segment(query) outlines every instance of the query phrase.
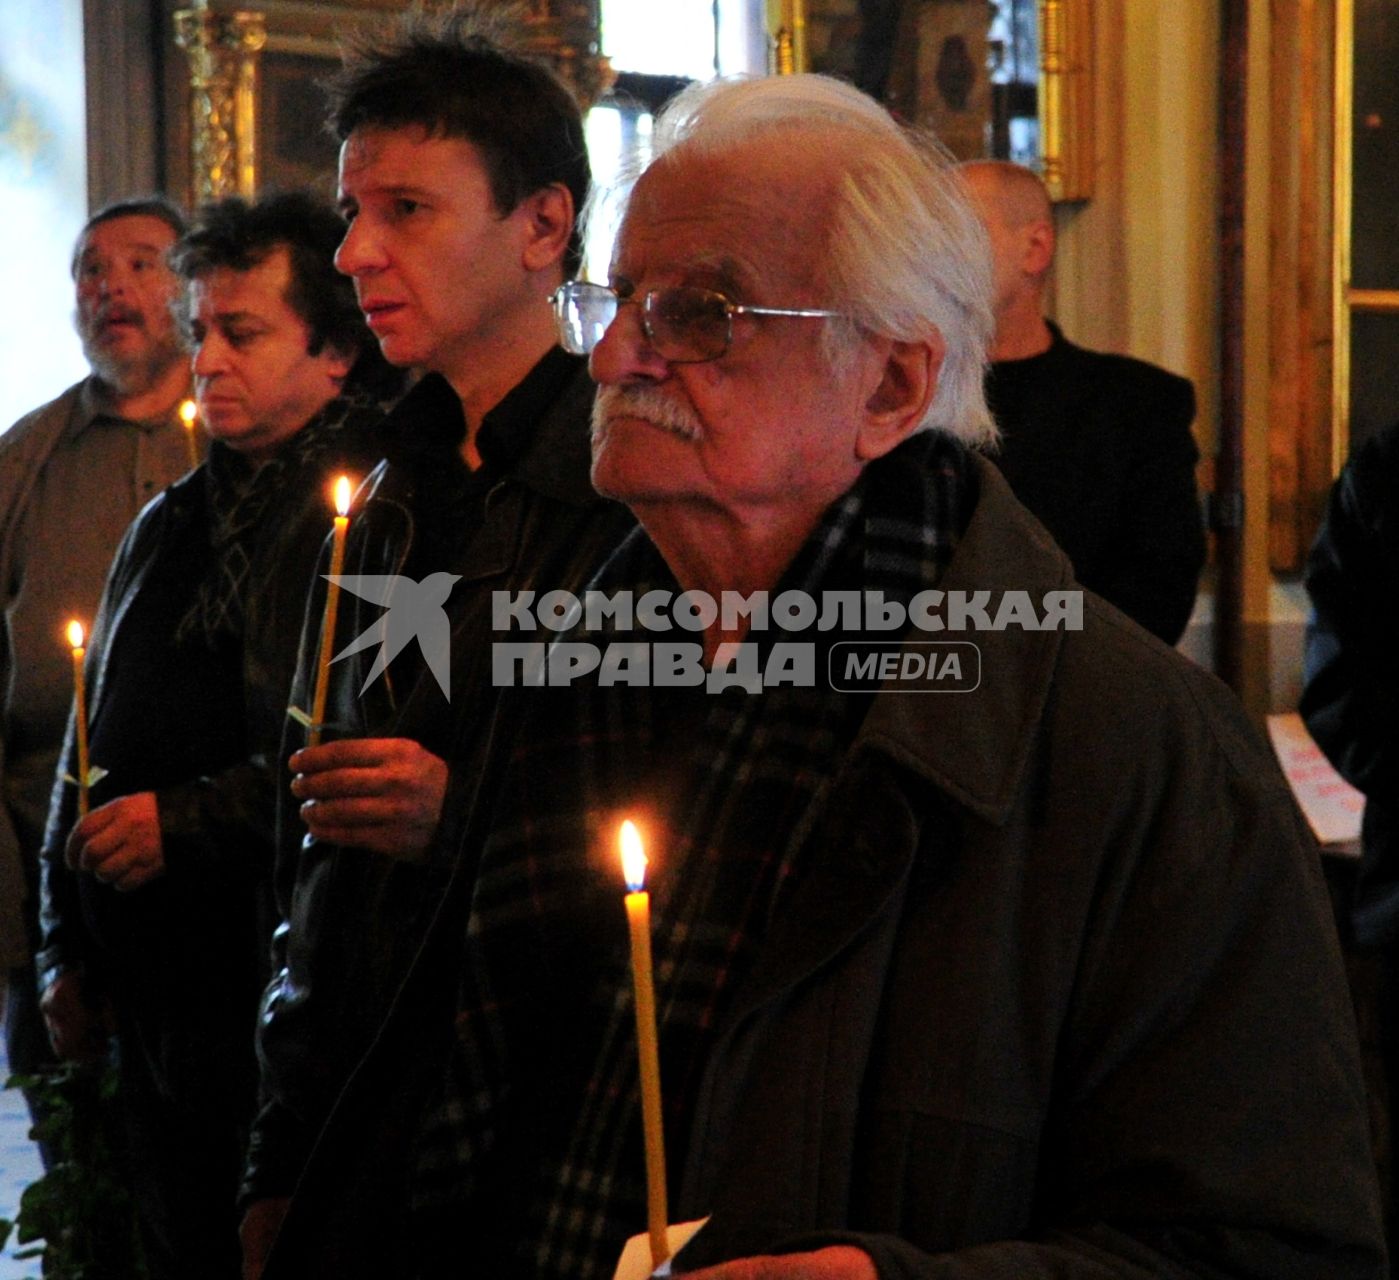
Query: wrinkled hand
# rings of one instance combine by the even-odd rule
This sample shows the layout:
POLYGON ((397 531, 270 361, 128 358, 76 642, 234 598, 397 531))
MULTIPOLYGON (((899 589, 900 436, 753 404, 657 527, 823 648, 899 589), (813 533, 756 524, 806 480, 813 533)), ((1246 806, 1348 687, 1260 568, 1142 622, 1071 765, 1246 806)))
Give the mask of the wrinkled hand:
POLYGON ((240 1224, 239 1233, 242 1250, 242 1280, 260 1280, 273 1244, 288 1210, 290 1199, 286 1197, 260 1199, 250 1204, 240 1224))
POLYGON ((137 889, 164 872, 165 868, 156 797, 153 792, 142 792, 115 799, 93 810, 72 829, 66 844, 64 857, 69 868, 91 872, 97 879, 122 891, 137 889))
POLYGON ((878 1280, 878 1274, 869 1255, 858 1248, 843 1245, 829 1247, 814 1251, 744 1259, 688 1273, 687 1280, 878 1280))
POLYGON ((448 775, 447 763, 409 739, 347 739, 295 752, 289 764, 296 775, 290 788, 302 802, 301 815, 312 835, 319 840, 358 847, 405 860, 419 860, 425 853, 441 818, 448 775))
POLYGON ((108 1032, 107 1017, 87 1001, 83 988, 82 978, 77 973, 64 973, 46 987, 40 997, 40 1009, 55 1055, 67 1061, 93 1061, 105 1055, 108 1032))

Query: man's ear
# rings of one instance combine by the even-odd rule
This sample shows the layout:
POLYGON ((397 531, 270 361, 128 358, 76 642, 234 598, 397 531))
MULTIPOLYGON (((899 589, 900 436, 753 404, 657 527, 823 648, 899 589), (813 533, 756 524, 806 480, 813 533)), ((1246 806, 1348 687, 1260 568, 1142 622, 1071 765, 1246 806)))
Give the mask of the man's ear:
POLYGON ((1023 231, 1022 271, 1033 277, 1042 277, 1052 265, 1055 251, 1055 231, 1052 221, 1038 220, 1026 225, 1023 231))
POLYGON ((880 380, 865 405, 856 441, 856 457, 866 462, 885 455, 913 434, 921 424, 936 392, 945 349, 941 336, 934 335, 918 341, 885 340, 880 380))
POLYGON ((326 362, 326 371, 336 382, 342 384, 357 361, 358 353, 346 353, 333 344, 327 343, 322 350, 321 355, 326 362))
POLYGON ((562 183, 554 183, 537 191, 525 198, 515 212, 524 219, 526 235, 523 250, 523 266, 530 271, 541 271, 562 261, 572 234, 576 212, 571 193, 562 183))

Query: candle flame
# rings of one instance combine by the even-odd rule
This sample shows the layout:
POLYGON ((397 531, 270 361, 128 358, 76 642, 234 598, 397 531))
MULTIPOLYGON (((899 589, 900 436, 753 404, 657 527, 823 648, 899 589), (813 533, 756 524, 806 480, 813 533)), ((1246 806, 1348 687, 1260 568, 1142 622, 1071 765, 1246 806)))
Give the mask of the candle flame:
POLYGON ((81 622, 72 619, 67 626, 67 637, 70 648, 79 649, 83 647, 85 640, 85 632, 81 622))
POLYGON ((184 399, 179 406, 178 413, 186 428, 194 428, 198 412, 196 402, 191 399, 184 399))
POLYGON ((643 889, 648 861, 644 852, 641 837, 634 823, 629 819, 622 823, 620 831, 621 853, 624 877, 631 892, 639 892, 643 889))
POLYGON ((343 517, 348 514, 351 497, 351 484, 348 476, 342 475, 337 480, 335 484, 335 506, 338 515, 343 517))

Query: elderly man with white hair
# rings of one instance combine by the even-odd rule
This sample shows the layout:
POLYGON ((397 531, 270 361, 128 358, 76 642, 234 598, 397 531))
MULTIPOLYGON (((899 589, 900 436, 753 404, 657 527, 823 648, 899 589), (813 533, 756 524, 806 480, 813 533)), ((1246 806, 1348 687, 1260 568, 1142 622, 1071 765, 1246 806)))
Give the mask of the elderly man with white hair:
POLYGON ((829 80, 801 77, 697 88, 669 108, 625 211, 608 286, 574 282, 557 295, 564 344, 590 350, 595 379, 594 484, 630 505, 641 524, 599 569, 578 609, 540 592, 501 603, 499 677, 517 670, 507 631, 536 607, 563 632, 496 715, 473 821, 436 922, 376 1046, 341 1101, 294 1202, 268 1274, 604 1277, 646 1217, 637 1059, 616 846, 617 819, 635 817, 647 839, 671 1219, 710 1217, 672 1266, 714 1280, 1127 1276, 1380 1277, 1385 1265, 1356 1048, 1318 861, 1268 753, 1227 691, 1075 586, 1068 562, 970 445, 991 433, 980 385, 991 322, 986 241, 953 173, 866 98, 829 80), (366 1205, 389 1226, 364 1231, 366 1205))

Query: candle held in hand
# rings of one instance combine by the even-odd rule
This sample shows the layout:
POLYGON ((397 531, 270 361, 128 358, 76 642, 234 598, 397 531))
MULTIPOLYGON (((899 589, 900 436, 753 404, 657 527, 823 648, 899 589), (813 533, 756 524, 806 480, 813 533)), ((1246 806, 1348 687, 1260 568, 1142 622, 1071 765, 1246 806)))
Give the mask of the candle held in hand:
POLYGON ((665 1261, 669 1253, 666 1234, 668 1216, 657 1029, 651 951, 649 895, 644 889, 647 862, 638 829, 629 819, 621 825, 620 839, 624 877, 630 890, 624 899, 629 923, 645 1155, 648 1230, 653 1268, 665 1261))
POLYGON ((73 666, 75 717, 75 734, 77 757, 78 813, 80 818, 86 816, 89 811, 89 766, 84 674, 85 638, 84 628, 80 622, 74 620, 69 622, 67 629, 67 638, 71 650, 73 666))
POLYGON ((333 526, 332 552, 328 586, 323 614, 317 672, 307 745, 313 747, 320 743, 328 691, 329 677, 340 591, 337 579, 342 574, 349 521, 348 515, 351 493, 349 478, 343 475, 336 480, 335 491, 336 515, 333 526))
POLYGON ((185 430, 190 469, 192 470, 199 465, 200 459, 199 447, 196 434, 198 427, 198 410, 195 400, 185 399, 179 406, 178 412, 185 430))

